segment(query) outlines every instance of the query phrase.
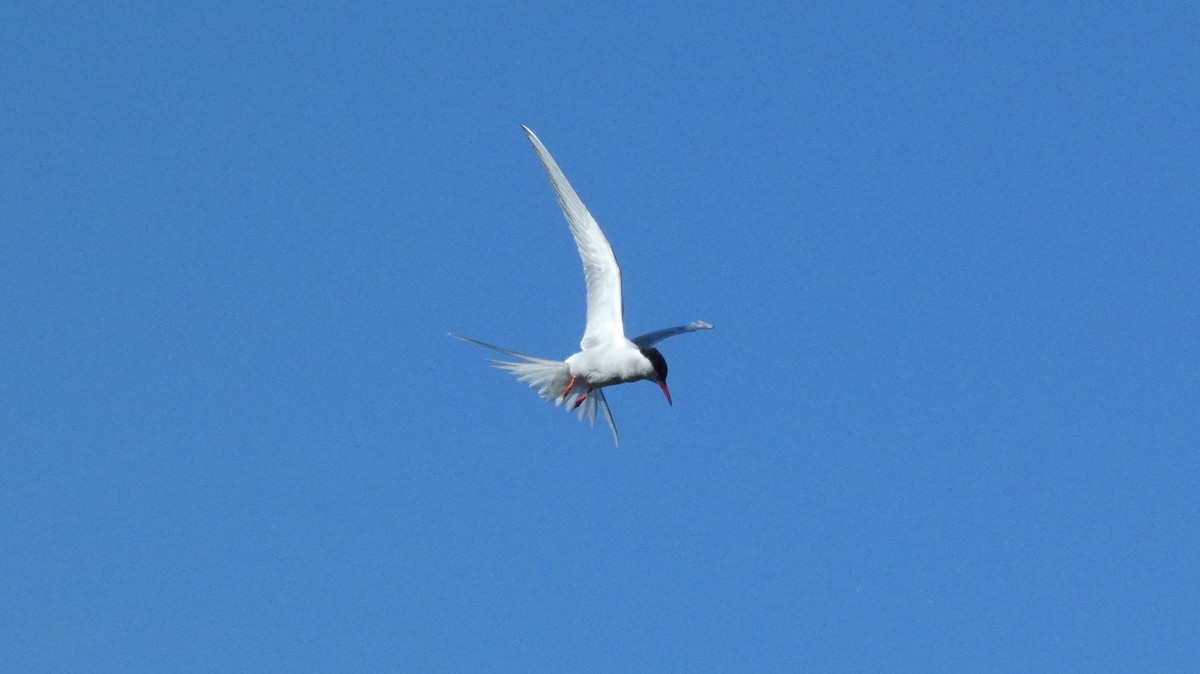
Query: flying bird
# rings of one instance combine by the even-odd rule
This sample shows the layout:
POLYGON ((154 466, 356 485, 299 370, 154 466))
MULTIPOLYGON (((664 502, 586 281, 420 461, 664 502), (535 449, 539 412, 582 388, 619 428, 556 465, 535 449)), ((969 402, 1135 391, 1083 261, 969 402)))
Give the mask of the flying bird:
POLYGON ((520 360, 496 360, 493 365, 512 374, 538 391, 541 397, 578 412, 580 421, 588 417, 594 427, 598 413, 602 412, 612 432, 614 443, 619 445, 619 434, 603 390, 610 386, 643 380, 653 381, 659 385, 669 404, 673 404, 667 384, 668 365, 655 345, 664 339, 689 332, 714 328, 712 324, 698 320, 683 326, 653 331, 630 340, 625 336, 621 272, 610 243, 551 155, 532 130, 522 125, 548 175, 575 240, 582 261, 587 289, 587 319, 580 350, 563 361, 534 357, 461 336, 451 335, 520 360))

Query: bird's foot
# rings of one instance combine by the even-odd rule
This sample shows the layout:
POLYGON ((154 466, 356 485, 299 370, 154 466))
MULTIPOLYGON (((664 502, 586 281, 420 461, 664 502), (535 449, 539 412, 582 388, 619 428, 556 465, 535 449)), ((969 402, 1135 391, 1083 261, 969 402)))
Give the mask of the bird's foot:
POLYGON ((576 400, 572 407, 572 410, 576 409, 587 399, 590 394, 590 390, 584 393, 578 400, 576 400))

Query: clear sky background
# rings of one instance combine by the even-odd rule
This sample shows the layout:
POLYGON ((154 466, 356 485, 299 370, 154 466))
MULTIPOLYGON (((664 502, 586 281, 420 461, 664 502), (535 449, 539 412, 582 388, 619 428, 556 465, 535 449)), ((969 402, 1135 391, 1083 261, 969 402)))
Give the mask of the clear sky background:
POLYGON ((1195 3, 579 3, 351 4, 6 3, 0 25, 0 671, 1185 671, 1200 661, 1200 269, 1200 11, 1195 3), (621 447, 486 364, 487 351, 446 337, 449 330, 536 355, 563 359, 579 346, 585 290, 575 246, 521 123, 538 132, 609 235, 623 267, 630 334, 705 318, 718 328, 664 342, 675 407, 649 382, 609 390, 621 447))

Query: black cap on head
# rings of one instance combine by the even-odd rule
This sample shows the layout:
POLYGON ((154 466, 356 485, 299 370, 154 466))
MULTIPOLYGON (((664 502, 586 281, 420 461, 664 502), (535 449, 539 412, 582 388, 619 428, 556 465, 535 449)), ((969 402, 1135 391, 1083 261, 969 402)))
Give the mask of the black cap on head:
POLYGON ((640 351, 651 363, 659 380, 665 382, 667 377, 668 369, 667 363, 662 355, 656 348, 641 348, 640 351))

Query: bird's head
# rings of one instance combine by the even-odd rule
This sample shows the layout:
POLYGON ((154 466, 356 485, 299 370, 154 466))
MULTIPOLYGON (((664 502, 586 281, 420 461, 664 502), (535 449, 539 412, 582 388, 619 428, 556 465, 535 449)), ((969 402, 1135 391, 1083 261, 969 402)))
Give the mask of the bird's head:
POLYGON ((653 380, 659 384, 669 404, 673 405, 667 383, 668 366, 662 354, 654 347, 640 349, 640 351, 650 362, 653 368, 654 373, 653 380))

